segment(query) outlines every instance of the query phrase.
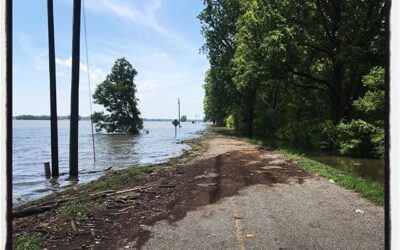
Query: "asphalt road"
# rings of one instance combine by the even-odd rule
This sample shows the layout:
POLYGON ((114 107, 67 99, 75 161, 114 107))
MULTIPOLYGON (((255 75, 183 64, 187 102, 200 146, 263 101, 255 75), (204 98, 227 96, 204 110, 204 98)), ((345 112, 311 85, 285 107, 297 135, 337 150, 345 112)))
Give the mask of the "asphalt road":
MULTIPOLYGON (((301 184, 294 178, 285 183, 278 183, 271 185, 251 185, 241 189, 237 195, 226 197, 213 204, 199 207, 195 210, 188 212, 184 218, 175 222, 160 221, 152 226, 146 226, 147 230, 151 231, 151 236, 142 249, 276 249, 384 249, 384 211, 383 207, 375 205, 351 191, 347 190, 320 177, 313 176, 304 180, 301 184)), ((239 150, 254 151, 254 146, 235 139, 223 137, 218 137, 209 141, 209 150, 203 157, 212 157, 219 154, 239 150)), ((280 160, 279 156, 274 156, 276 161, 280 160)))

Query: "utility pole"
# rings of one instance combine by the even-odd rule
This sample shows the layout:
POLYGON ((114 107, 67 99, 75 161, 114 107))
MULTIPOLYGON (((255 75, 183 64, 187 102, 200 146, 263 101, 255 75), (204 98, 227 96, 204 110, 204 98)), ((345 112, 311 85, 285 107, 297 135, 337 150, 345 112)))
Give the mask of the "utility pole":
POLYGON ((57 106, 56 83, 56 76, 55 53, 54 28, 53 2, 53 0, 47 0, 48 20, 48 32, 49 54, 49 60, 50 94, 50 99, 51 121, 51 152, 52 162, 51 166, 52 170, 52 177, 58 177, 59 175, 58 148, 58 137, 57 114, 57 106))
POLYGON ((178 115, 179 127, 181 127, 180 121, 181 123, 180 110, 180 98, 178 98, 178 115))
POLYGON ((81 0, 74 0, 73 5, 73 26, 72 53, 72 65, 71 88, 71 103, 70 126, 70 150, 69 163, 70 177, 78 177, 78 133, 79 111, 79 79, 80 57, 80 28, 81 24, 80 20, 81 16, 81 0))

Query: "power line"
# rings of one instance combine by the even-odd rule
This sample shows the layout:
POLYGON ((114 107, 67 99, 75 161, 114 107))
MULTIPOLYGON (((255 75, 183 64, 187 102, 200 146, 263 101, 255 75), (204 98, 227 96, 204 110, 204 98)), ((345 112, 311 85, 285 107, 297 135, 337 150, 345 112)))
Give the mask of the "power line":
POLYGON ((89 63, 88 48, 87 35, 86 22, 85 3, 85 1, 83 0, 82 4, 83 14, 84 33, 85 43, 86 60, 87 66, 88 83, 89 91, 89 95, 90 111, 91 131, 92 136, 93 154, 93 158, 94 162, 96 161, 95 150, 95 143, 93 127, 92 113, 93 115, 92 106, 91 86, 90 77, 90 70, 89 63))

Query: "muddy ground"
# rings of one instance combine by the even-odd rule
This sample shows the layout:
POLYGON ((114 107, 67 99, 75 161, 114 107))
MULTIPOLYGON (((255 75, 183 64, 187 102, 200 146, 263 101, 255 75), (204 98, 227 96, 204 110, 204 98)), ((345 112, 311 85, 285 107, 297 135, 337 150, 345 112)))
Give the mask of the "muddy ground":
MULTIPOLYGON (((88 200, 90 204, 90 211, 83 219, 64 214, 60 208, 51 211, 14 220, 14 233, 18 235, 28 232, 40 232, 45 238, 43 247, 49 249, 139 249, 158 249, 165 245, 165 249, 180 248, 168 243, 161 245, 154 244, 146 247, 147 242, 152 238, 157 238, 157 230, 153 231, 152 226, 166 223, 170 226, 175 227, 192 211, 201 213, 200 209, 212 204, 221 204, 229 197, 234 197, 247 188, 257 185, 261 185, 271 189, 283 185, 300 186, 309 179, 316 178, 305 171, 298 163, 291 160, 285 159, 269 150, 260 148, 236 139, 220 135, 212 135, 204 139, 201 143, 203 150, 201 154, 195 157, 188 157, 182 162, 171 164, 165 164, 150 174, 142 174, 117 189, 122 190, 132 189, 117 195, 105 195, 88 200)), ((185 230, 189 235, 191 229, 197 226, 190 221, 185 230)), ((216 249, 212 247, 189 246, 193 248, 216 249)), ((160 231, 160 235, 169 234, 171 229, 166 232, 160 231)), ((245 250, 243 241, 238 247, 245 250)), ((260 198, 255 198, 257 202, 264 202, 260 198)), ((266 249, 264 248, 254 248, 250 249, 266 249)), ((235 237, 240 244, 240 239, 235 237)))

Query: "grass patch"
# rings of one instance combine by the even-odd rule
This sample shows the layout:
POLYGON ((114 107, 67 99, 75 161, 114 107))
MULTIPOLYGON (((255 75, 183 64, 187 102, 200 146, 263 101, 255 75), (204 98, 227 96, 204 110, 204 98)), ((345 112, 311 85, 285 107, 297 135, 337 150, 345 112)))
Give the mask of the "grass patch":
POLYGON ((126 170, 127 173, 130 178, 131 176, 131 178, 143 173, 147 173, 146 174, 153 172, 153 168, 146 166, 142 166, 144 167, 131 167, 126 170))
POLYGON ((89 200, 82 199, 84 200, 74 201, 70 202, 60 208, 60 211, 71 216, 76 219, 82 219, 86 218, 89 212, 90 205, 89 200))
POLYGON ((338 184, 348 189, 354 190, 364 197, 379 205, 384 205, 384 188, 383 184, 368 178, 359 176, 352 172, 340 169, 335 168, 330 166, 308 158, 301 154, 292 151, 286 150, 276 150, 285 157, 293 159, 297 161, 308 171, 316 174, 320 176, 325 178, 334 180, 338 184))
POLYGON ((39 233, 31 233, 33 234, 25 235, 19 235, 13 238, 13 249, 16 250, 34 250, 41 249, 41 247, 43 240, 43 236, 39 233))
POLYGON ((127 183, 130 179, 134 178, 140 174, 145 173, 150 173, 154 170, 153 167, 147 166, 143 166, 139 167, 135 166, 133 166, 126 169, 124 169, 112 172, 101 178, 93 183, 93 189, 100 191, 103 191, 111 189, 115 189, 122 186, 127 183))
POLYGON ((118 174, 119 175, 113 173, 108 176, 103 177, 97 181, 93 183, 93 187, 94 189, 99 191, 103 191, 116 188, 123 185, 124 184, 128 181, 129 177, 126 173, 122 173, 118 174))

